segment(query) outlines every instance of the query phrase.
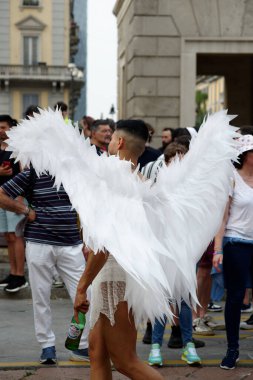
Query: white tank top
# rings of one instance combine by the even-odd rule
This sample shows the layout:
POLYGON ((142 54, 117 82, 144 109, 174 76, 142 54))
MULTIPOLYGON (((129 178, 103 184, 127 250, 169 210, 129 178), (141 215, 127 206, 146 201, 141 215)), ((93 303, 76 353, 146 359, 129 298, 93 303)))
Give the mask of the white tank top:
POLYGON ((246 183, 236 170, 234 174, 235 185, 232 194, 232 201, 230 209, 230 213, 225 233, 225 237, 234 237, 241 238, 247 240, 253 240, 253 188, 246 184, 246 183))

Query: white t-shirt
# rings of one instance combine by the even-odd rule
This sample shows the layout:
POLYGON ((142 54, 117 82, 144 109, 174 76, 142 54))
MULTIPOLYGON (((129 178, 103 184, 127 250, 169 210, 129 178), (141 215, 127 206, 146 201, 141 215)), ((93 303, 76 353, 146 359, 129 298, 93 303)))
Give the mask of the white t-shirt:
POLYGON ((234 237, 243 239, 248 240, 253 240, 253 189, 247 184, 236 170, 234 173, 234 188, 231 193, 232 201, 230 209, 230 213, 226 228, 225 235, 227 237, 234 237))

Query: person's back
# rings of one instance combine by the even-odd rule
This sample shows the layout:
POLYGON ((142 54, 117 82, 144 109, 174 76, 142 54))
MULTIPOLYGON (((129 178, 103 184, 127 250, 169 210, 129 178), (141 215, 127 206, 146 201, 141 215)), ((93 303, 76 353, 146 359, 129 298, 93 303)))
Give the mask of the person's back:
MULTIPOLYGON (((130 378, 135 378, 137 372, 147 380, 159 380, 163 378, 154 370, 138 359, 136 352, 136 336, 137 334, 134 317, 134 311, 128 308, 127 300, 127 296, 129 281, 126 280, 126 273, 112 255, 103 253, 95 255, 92 253, 89 257, 86 270, 81 277, 78 287, 75 304, 75 312, 86 303, 86 291, 88 282, 93 276, 92 287, 91 321, 90 344, 91 371, 94 375, 96 379, 111 379, 111 359, 116 369, 130 378), (121 354, 123 349, 124 355, 121 354)), ((108 150, 111 155, 118 155, 121 160, 131 161, 132 170, 135 170, 139 156, 143 153, 148 136, 148 128, 142 120, 120 120, 117 125, 112 137, 108 150)))

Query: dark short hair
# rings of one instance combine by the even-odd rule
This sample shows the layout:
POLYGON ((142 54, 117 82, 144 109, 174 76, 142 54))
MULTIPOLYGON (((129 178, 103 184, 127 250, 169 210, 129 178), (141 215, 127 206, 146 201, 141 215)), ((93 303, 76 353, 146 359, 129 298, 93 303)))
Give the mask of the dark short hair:
POLYGON ((178 137, 174 137, 176 138, 172 141, 178 144, 183 145, 187 148, 188 151, 189 149, 191 138, 191 136, 189 135, 182 135, 178 137))
POLYGON ((54 108, 56 111, 57 107, 60 111, 65 112, 69 109, 68 108, 67 104, 62 101, 58 101, 55 105, 54 108))
POLYGON ((135 120, 131 119, 127 119, 129 120, 119 120, 116 124, 116 131, 119 130, 123 131, 131 135, 144 141, 145 142, 147 142, 149 137, 149 130, 146 123, 142 120, 138 119, 135 120))
POLYGON ((187 136, 191 138, 191 135, 187 128, 177 128, 173 131, 173 135, 174 139, 177 138, 181 137, 182 136, 187 136))
POLYGON ((91 131, 96 131, 100 125, 109 125, 110 127, 110 123, 108 119, 96 119, 91 125, 90 127, 91 131))
POLYGON ((0 122, 4 122, 8 123, 9 127, 11 128, 13 126, 17 125, 17 124, 16 120, 12 119, 13 118, 9 115, 7 114, 3 114, 1 115, 0 116, 0 122))
POLYGON ((246 151, 244 152, 237 157, 238 162, 234 162, 233 160, 233 164, 236 169, 240 169, 242 168, 248 152, 250 151, 246 151))
POLYGON ((29 116, 33 116, 33 113, 39 113, 37 114, 41 113, 39 111, 39 107, 36 105, 31 105, 26 109, 25 114, 26 119, 29 119, 28 115, 29 116))
POLYGON ((169 132, 173 133, 173 129, 169 127, 165 127, 165 129, 164 127, 162 131, 164 132, 167 131, 171 131, 169 132))

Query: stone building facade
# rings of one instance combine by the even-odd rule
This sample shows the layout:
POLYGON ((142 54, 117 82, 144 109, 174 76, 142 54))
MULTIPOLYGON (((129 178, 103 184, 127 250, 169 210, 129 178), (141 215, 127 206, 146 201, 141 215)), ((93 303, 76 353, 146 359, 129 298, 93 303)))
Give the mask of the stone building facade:
POLYGON ((195 91, 197 75, 217 75, 225 77, 226 95, 226 105, 230 113, 238 114, 237 125, 248 124, 253 124, 252 90, 253 44, 253 0, 117 0, 114 9, 114 13, 117 18, 118 30, 118 101, 119 117, 143 118, 152 124, 156 129, 158 135, 164 127, 187 127, 195 125, 195 91))
MULTIPOLYGON (((78 27, 73 18, 74 16, 71 12, 74 0, 17 0, 13 1, 0 0, 0 114, 9 114, 18 120, 22 118, 27 107, 32 104, 37 104, 43 107, 53 106, 57 101, 61 100, 71 104, 71 97, 74 92, 79 94, 84 82, 83 78, 73 78, 68 67, 69 62, 73 62, 74 58, 72 51, 78 45, 79 39, 75 36, 78 32, 78 27)), ((77 5, 84 4, 83 9, 86 10, 86 0, 76 0, 77 5)), ((83 11, 83 18, 88 17, 83 11)), ((87 58, 83 52, 83 59, 87 58)))

